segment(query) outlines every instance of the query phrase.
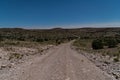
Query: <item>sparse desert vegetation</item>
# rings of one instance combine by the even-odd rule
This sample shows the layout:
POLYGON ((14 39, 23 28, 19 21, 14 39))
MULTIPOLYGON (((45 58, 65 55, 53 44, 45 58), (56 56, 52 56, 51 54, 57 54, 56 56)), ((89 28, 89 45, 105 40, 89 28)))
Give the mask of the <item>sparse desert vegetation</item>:
MULTIPOLYGON (((114 76, 119 80, 120 78, 119 74, 120 74, 119 70, 120 60, 120 28, 89 28, 71 29, 61 29, 63 28, 47 29, 43 30, 39 29, 34 30, 30 29, 12 28, 3 28, 1 29, 0 30, 0 67, 1 71, 7 69, 9 69, 13 67, 18 64, 23 63, 33 56, 40 56, 45 54, 45 50, 46 51, 52 47, 53 47, 62 43, 64 43, 68 42, 72 40, 74 40, 76 41, 72 44, 77 47, 75 48, 88 58, 96 64, 96 66, 100 67, 100 68, 108 73, 113 76, 114 76)), ((80 62, 84 63, 86 61, 82 60, 80 62)))
POLYGON ((8 68, 8 69, 12 67, 13 67, 19 63, 23 63, 24 62, 31 57, 33 56, 31 55, 38 55, 40 56, 44 54, 43 52, 48 50, 49 48, 53 47, 53 44, 45 44, 41 43, 43 44, 36 42, 34 42, 30 41, 32 42, 26 41, 18 41, 12 40, 14 41, 10 40, 4 40, 6 41, 1 41, 0 44, 0 69, 2 70, 6 68, 8 68))
POLYGON ((103 71, 105 71, 116 78, 118 80, 120 79, 120 71, 119 73, 120 67, 120 43, 116 40, 118 39, 111 37, 113 38, 105 38, 101 37, 103 38, 89 39, 80 39, 76 40, 73 44, 74 46, 78 46, 75 48, 81 53, 87 57, 89 59, 96 64, 96 66, 100 67, 103 71))

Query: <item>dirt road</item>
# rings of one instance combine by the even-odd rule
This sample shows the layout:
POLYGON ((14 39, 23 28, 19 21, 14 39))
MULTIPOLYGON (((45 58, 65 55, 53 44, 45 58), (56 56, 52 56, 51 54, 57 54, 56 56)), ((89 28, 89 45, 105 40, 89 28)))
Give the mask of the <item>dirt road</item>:
MULTIPOLYGON (((109 78, 111 77, 102 71, 91 62, 85 57, 83 55, 79 54, 75 51, 70 48, 70 43, 66 43, 68 44, 63 44, 59 46, 54 48, 47 52, 47 54, 42 56, 42 57, 37 56, 36 58, 32 59, 28 62, 23 65, 19 65, 19 68, 15 68, 17 69, 13 71, 9 77, 9 79, 7 77, 1 80, 114 80, 115 79, 109 78)), ((2 79, 0 77, 0 80, 2 79)))

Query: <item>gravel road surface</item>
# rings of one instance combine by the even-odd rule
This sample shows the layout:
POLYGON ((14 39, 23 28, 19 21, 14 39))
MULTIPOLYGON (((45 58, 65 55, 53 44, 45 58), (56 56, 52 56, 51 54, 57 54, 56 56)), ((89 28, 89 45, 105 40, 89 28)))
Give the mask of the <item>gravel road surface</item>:
POLYGON ((61 45, 60 45, 54 48, 49 50, 45 55, 41 56, 37 56, 32 59, 29 60, 29 61, 19 65, 15 68, 7 73, 3 74, 0 76, 0 80, 116 80, 114 79, 106 73, 101 70, 97 67, 90 61, 85 57, 82 55, 77 53, 77 51, 71 49, 70 47, 70 43, 66 43, 61 45))

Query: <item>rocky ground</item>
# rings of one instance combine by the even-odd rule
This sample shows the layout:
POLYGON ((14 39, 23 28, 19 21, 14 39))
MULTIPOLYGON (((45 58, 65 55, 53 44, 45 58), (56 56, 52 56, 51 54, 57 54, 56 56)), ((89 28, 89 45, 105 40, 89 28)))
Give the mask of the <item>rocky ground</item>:
POLYGON ((6 46, 4 47, 0 47, 0 74, 11 69, 12 68, 13 68, 17 65, 23 63, 28 60, 34 55, 40 55, 38 56, 45 54, 45 50, 46 51, 52 47, 54 46, 52 45, 44 45, 46 46, 41 46, 33 48, 34 47, 29 48, 25 47, 11 46, 6 47, 6 46))
MULTIPOLYGON (((17 65, 10 69, 6 69, 0 70, 0 80, 116 80, 105 72, 100 69, 97 67, 96 67, 94 63, 93 63, 88 59, 84 56, 78 53, 77 51, 70 48, 71 43, 66 43, 52 48, 48 50, 47 51, 45 55, 39 56, 42 54, 37 54, 33 56, 34 55, 30 56, 33 57, 26 60, 22 63, 17 65)), ((35 50, 30 49, 33 51, 35 50)), ((41 53, 43 53, 44 51, 41 53)))
MULTIPOLYGON (((74 46, 74 50, 75 49, 80 53, 86 57, 94 63, 95 63, 97 67, 98 67, 112 76, 113 76, 118 80, 120 80, 120 60, 119 62, 115 62, 113 61, 113 57, 107 56, 109 55, 104 56, 100 54, 94 53, 89 53, 85 51, 78 49, 80 48, 75 48, 74 46)), ((72 46, 72 48, 73 48, 73 47, 72 46)))

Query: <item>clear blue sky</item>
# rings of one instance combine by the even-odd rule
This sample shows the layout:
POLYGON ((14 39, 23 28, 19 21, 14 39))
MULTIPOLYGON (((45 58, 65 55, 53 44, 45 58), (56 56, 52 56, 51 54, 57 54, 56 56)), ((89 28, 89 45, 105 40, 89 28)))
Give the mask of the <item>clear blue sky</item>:
POLYGON ((40 28, 52 26, 58 26, 65 25, 63 26, 75 25, 80 26, 78 25, 85 26, 86 24, 89 25, 98 24, 102 26, 104 26, 101 24, 111 25, 115 25, 116 22, 118 26, 119 25, 120 19, 120 0, 0 0, 0 27, 29 27, 34 28, 32 27, 40 28), (112 24, 113 23, 115 24, 112 24))

